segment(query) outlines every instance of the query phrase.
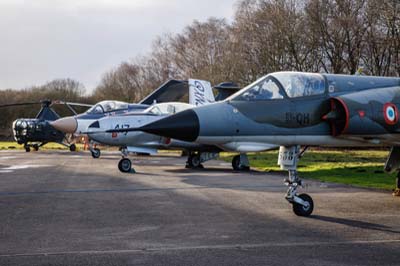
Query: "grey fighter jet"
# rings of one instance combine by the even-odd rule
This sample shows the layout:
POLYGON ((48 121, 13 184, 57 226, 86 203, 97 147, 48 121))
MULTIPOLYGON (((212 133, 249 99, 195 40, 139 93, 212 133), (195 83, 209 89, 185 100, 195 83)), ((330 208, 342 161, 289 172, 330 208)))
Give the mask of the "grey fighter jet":
POLYGON ((293 206, 294 213, 301 216, 309 216, 313 210, 313 200, 308 194, 298 194, 298 189, 302 182, 297 173, 298 161, 303 153, 298 147, 303 146, 351 146, 355 147, 378 146, 391 146, 392 150, 385 166, 386 171, 400 171, 400 127, 399 118, 400 96, 400 78, 375 77, 291 72, 278 72, 264 76, 224 101, 187 110, 151 123, 137 129, 161 136, 204 144, 217 146, 224 150, 240 152, 254 152, 280 147, 278 163, 282 169, 288 170, 290 176, 284 181, 288 187, 286 198, 293 206))

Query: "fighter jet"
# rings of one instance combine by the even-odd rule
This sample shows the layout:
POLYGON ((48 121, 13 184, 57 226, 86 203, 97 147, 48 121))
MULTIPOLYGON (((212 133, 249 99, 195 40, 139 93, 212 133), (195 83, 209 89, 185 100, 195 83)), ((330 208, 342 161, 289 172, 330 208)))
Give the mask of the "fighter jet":
MULTIPOLYGON (((50 123, 54 128, 62 132, 77 135, 84 134, 87 130, 89 125, 101 118, 110 116, 123 114, 136 111, 142 111, 146 109, 155 102, 159 103, 166 102, 177 101, 187 94, 187 82, 180 80, 168 80, 157 89, 143 99, 143 100, 136 104, 132 104, 120 101, 108 100, 97 103, 84 113, 62 118, 54 121, 50 123)), ((94 147, 94 143, 91 139, 89 147, 93 158, 99 158, 101 154, 100 149, 94 147)))
MULTIPOLYGON (((189 154, 186 166, 190 168, 195 168, 202 167, 203 162, 216 158, 221 150, 220 148, 210 145, 206 145, 166 138, 159 137, 159 136, 139 131, 135 132, 118 132, 118 130, 122 130, 139 127, 162 118, 196 106, 206 105, 215 102, 214 96, 210 82, 199 80, 189 79, 189 103, 171 102, 155 104, 143 111, 137 111, 124 114, 104 117, 98 120, 89 126, 87 134, 93 140, 100 143, 112 146, 119 146, 122 152, 122 158, 117 166, 121 172, 133 172, 131 160, 127 157, 129 152, 155 154, 158 149, 166 149, 183 150, 188 151, 189 154), (107 130, 115 130, 108 134, 107 130)), ((218 86, 223 93, 228 93, 233 90, 232 84, 220 84, 218 86)), ((244 168, 236 170, 246 170, 244 168)))
POLYGON ((215 145, 226 151, 247 152, 257 152, 279 147, 278 165, 289 173, 289 177, 285 180, 288 190, 285 197, 292 206, 295 214, 301 216, 309 216, 313 211, 314 206, 312 198, 306 194, 299 194, 298 189, 303 184, 297 172, 298 161, 305 150, 300 151, 300 146, 328 146, 341 147, 391 146, 392 148, 385 166, 386 171, 400 171, 400 127, 399 118, 400 96, 400 78, 395 78, 290 72, 278 72, 264 76, 224 101, 187 110, 159 120, 136 129, 161 136, 208 145, 215 145))

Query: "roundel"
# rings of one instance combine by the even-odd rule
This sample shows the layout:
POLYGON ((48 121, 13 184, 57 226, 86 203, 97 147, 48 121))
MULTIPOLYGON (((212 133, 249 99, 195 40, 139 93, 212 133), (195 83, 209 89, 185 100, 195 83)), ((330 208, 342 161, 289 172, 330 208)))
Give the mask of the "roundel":
POLYGON ((390 125, 393 125, 397 123, 398 121, 398 111, 396 105, 395 105, 392 103, 387 103, 384 105, 383 112, 384 118, 386 123, 390 125))

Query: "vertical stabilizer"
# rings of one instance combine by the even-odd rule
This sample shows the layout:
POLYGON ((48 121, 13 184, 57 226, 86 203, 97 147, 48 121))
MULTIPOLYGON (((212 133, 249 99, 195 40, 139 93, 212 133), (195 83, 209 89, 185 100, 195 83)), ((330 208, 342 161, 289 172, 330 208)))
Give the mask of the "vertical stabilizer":
POLYGON ((215 102, 214 94, 213 93, 211 83, 208 81, 199 80, 193 79, 189 79, 189 103, 193 105, 198 106, 209 104, 215 102))

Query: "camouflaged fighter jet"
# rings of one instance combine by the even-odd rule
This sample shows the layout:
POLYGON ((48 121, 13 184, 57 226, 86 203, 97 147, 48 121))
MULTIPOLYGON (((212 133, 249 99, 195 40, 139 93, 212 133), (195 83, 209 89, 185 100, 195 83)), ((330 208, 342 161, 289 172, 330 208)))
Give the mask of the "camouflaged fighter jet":
MULTIPOLYGON (((122 158, 118 164, 118 169, 122 172, 132 172, 132 162, 128 157, 128 153, 140 153, 155 154, 159 149, 166 150, 183 150, 188 152, 188 158, 186 164, 186 168, 203 168, 202 163, 217 157, 221 149, 212 145, 206 145, 166 138, 140 131, 117 133, 118 132, 107 133, 108 130, 132 128, 136 128, 193 107, 196 106, 206 105, 215 102, 214 96, 210 82, 201 80, 189 79, 188 81, 189 103, 173 102, 154 104, 143 111, 137 111, 111 116, 107 116, 100 119, 90 125, 87 131, 88 136, 96 142, 108 145, 121 147, 122 158)), ((216 86, 219 92, 216 99, 233 94, 231 92, 239 90, 236 85, 224 83, 216 86)), ((236 169, 239 170, 247 170, 245 169, 236 169)))
POLYGON ((136 130, 139 130, 176 139, 217 146, 226 151, 249 152, 257 152, 280 147, 278 162, 282 169, 288 170, 290 176, 284 181, 288 187, 286 198, 293 206, 294 213, 300 216, 309 216, 313 210, 313 200, 308 194, 298 194, 297 189, 303 184, 297 173, 298 161, 303 153, 299 150, 300 145, 307 146, 361 147, 370 146, 390 146, 392 149, 385 166, 386 171, 400 171, 400 127, 399 118, 400 96, 400 78, 395 78, 288 72, 277 72, 265 76, 235 94, 224 101, 187 110, 146 125, 136 130))

